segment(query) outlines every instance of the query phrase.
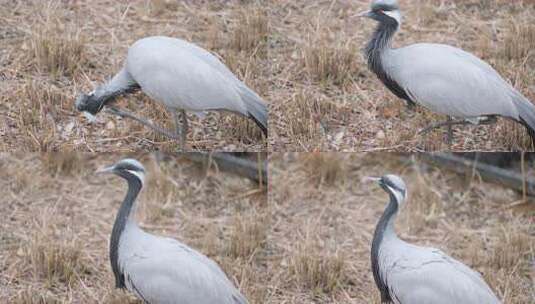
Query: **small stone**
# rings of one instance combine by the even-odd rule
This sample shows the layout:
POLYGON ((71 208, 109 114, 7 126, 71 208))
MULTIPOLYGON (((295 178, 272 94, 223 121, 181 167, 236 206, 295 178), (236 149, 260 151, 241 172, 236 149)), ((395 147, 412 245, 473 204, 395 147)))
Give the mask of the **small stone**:
POLYGON ((74 121, 69 122, 67 125, 66 125, 64 129, 66 133, 70 135, 72 132, 75 126, 75 125, 74 121))
POLYGON ((106 124, 106 129, 111 130, 115 128, 115 125, 113 121, 108 121, 106 124))
POLYGON ((339 143, 341 142, 345 134, 345 132, 343 131, 341 131, 337 133, 334 138, 334 142, 338 144, 339 143))
POLYGON ((384 139, 385 137, 385 133, 381 130, 376 133, 376 138, 379 139, 384 139))

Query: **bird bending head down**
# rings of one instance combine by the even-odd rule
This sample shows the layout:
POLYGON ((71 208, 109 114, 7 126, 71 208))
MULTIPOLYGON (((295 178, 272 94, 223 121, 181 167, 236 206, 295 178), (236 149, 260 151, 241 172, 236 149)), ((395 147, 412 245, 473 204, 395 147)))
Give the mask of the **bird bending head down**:
POLYGON ((134 159, 124 159, 111 166, 107 167, 97 170, 97 173, 112 173, 117 175, 127 180, 136 179, 143 185, 145 176, 145 170, 142 164, 138 161, 134 159))
POLYGON ((91 120, 97 113, 101 111, 105 104, 103 100, 99 100, 95 98, 95 91, 93 91, 88 94, 80 94, 77 98, 75 102, 75 106, 76 110, 82 112, 91 120))
POLYGON ((404 202, 407 196, 407 191, 406 186, 403 180, 399 176, 390 174, 379 177, 367 177, 366 179, 378 182, 378 183, 384 190, 395 198, 395 202, 400 205, 404 202))

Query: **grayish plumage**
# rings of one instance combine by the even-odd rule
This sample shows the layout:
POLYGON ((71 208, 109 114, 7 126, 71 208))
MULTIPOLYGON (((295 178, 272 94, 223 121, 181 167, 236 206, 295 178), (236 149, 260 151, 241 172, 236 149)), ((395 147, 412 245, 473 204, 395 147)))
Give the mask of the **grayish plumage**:
POLYGON ((116 283, 116 288, 125 288, 136 295, 146 303, 155 304, 165 303, 170 304, 246 304, 247 300, 240 294, 217 264, 202 254, 173 239, 156 236, 145 232, 137 224, 134 217, 137 197, 143 185, 145 173, 145 169, 138 161, 131 159, 124 159, 110 167, 99 170, 100 173, 111 172, 127 180, 128 184, 128 191, 118 213, 114 224, 110 242, 110 259, 116 283))
POLYGON ((166 106, 174 114, 181 143, 185 138, 187 130, 187 121, 184 111, 201 112, 211 110, 224 110, 243 115, 253 119, 266 135, 268 126, 267 108, 264 101, 241 81, 216 57, 209 52, 195 45, 183 40, 168 37, 156 36, 141 39, 135 42, 129 49, 123 68, 108 82, 100 86, 93 92, 87 95, 81 95, 76 102, 77 109, 95 115, 107 104, 113 101, 115 97, 141 89, 147 95, 166 106), (179 115, 184 122, 179 124, 179 115))
POLYGON ((407 101, 410 105, 417 103, 437 113, 457 118, 476 124, 496 116, 512 119, 525 125, 531 137, 535 141, 535 106, 501 77, 492 67, 472 54, 451 46, 441 44, 421 43, 395 49, 391 47, 391 40, 401 24, 401 16, 397 0, 376 0, 372 2, 371 10, 361 15, 376 20, 379 24, 365 50, 369 67, 388 88, 397 96, 407 101))
POLYGON ((500 302, 483 279, 480 274, 435 248, 415 246, 398 238, 394 228, 394 222, 399 209, 406 199, 407 193, 405 184, 400 177, 393 175, 386 175, 380 178, 369 178, 377 182, 390 195, 390 201, 376 227, 372 243, 371 256, 372 269, 375 282, 381 294, 381 303, 412 304, 471 304, 478 303, 495 304, 500 302))

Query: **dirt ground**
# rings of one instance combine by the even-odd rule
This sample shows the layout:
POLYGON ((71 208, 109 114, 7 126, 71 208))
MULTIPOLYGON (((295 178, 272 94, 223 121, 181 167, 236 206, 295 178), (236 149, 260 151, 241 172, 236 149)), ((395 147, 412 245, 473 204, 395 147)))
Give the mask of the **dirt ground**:
MULTIPOLYGON (((451 148, 444 142, 445 130, 438 130, 423 136, 417 133, 431 123, 446 119, 419 107, 415 112, 407 109, 402 102, 385 88, 368 69, 362 51, 376 25, 372 20, 350 17, 369 8, 370 0, 321 0, 317 1, 299 0, 280 1, 270 12, 270 54, 275 82, 271 89, 271 131, 269 140, 272 151, 364 151, 387 150, 407 151, 436 150, 464 150, 505 151, 531 149, 528 135, 523 127, 501 118, 496 125, 475 127, 471 126, 454 127, 454 142, 451 148)), ((403 18, 400 32, 394 37, 394 48, 420 42, 446 43, 473 53, 489 63, 506 79, 529 99, 535 101, 535 8, 535 2, 528 0, 399 0, 403 18)))
MULTIPOLYGON (((126 192, 126 182, 119 177, 94 175, 97 168, 113 164, 126 155, 106 154, 95 155, 89 154, 0 154, 0 213, 3 219, 0 224, 0 298, 7 303, 29 304, 76 303, 142 303, 125 293, 114 289, 114 280, 108 256, 108 246, 115 215, 126 192)), ((212 169, 208 170, 181 158, 164 158, 158 162, 155 154, 139 154, 128 155, 141 160, 148 172, 146 186, 139 199, 138 219, 142 227, 150 232, 175 238, 202 252, 216 261, 252 303, 265 303, 269 293, 264 282, 269 281, 267 232, 268 208, 265 188, 244 178, 212 169)))
POLYGON ((522 195, 496 184, 483 182, 478 174, 459 175, 442 168, 433 167, 413 156, 398 155, 390 153, 357 154, 353 153, 276 153, 271 155, 269 204, 272 211, 270 241, 274 247, 272 267, 281 271, 276 289, 281 291, 272 303, 379 303, 379 293, 374 283, 370 263, 370 249, 375 226, 388 202, 388 196, 378 185, 360 180, 365 176, 379 176, 390 173, 403 176, 408 188, 408 200, 398 216, 396 227, 399 236, 410 243, 438 248, 481 273, 503 303, 532 303, 535 299, 535 234, 533 200, 521 205, 522 195))
MULTIPOLYGON (((163 35, 185 39, 214 52, 241 79, 262 96, 266 94, 270 82, 267 54, 267 13, 262 1, 174 1, 165 0, 116 2, 104 0, 90 1, 22 1, 0 0, 0 127, 0 151, 22 150, 29 151, 72 150, 101 151, 177 150, 177 143, 159 135, 133 121, 119 118, 107 113, 98 114, 98 123, 91 124, 74 109, 74 101, 80 92, 88 93, 97 85, 112 77, 122 65, 128 46, 138 39, 148 36, 163 35)), ((233 114, 211 112, 203 120, 190 114, 189 150, 265 151, 267 143, 254 123, 233 114)), ((171 114, 141 92, 118 100, 118 105, 161 126, 173 127, 171 114)))

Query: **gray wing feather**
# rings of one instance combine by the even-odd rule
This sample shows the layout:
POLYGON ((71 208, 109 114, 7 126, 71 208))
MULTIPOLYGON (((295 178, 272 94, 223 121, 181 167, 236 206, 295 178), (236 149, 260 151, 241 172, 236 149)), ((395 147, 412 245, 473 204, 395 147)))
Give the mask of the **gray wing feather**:
POLYGON ((183 40, 167 37, 156 36, 141 39, 132 45, 129 50, 126 62, 126 68, 145 93, 151 97, 161 102, 171 109, 181 109, 194 111, 217 110, 227 110, 253 118, 262 129, 267 129, 267 107, 263 100, 234 75, 218 58, 209 52, 195 45, 183 40))
POLYGON ((513 101, 518 109, 520 118, 528 127, 528 131, 533 140, 535 140, 535 106, 526 98, 519 93, 513 100, 513 101))
POLYGON ((195 45, 180 39, 172 39, 174 44, 175 42, 178 47, 186 49, 190 51, 191 55, 196 57, 208 64, 212 68, 224 75, 229 79, 233 79, 238 89, 238 92, 247 109, 247 112, 254 120, 267 136, 268 120, 268 113, 266 104, 259 95, 248 87, 231 72, 226 65, 225 65, 215 56, 209 52, 195 45))
POLYGON ((241 96, 244 101, 249 115, 256 123, 262 130, 267 137, 268 123, 268 111, 267 106, 263 100, 253 91, 243 84, 239 86, 241 96))
POLYGON ((479 303, 496 304, 500 302, 483 279, 480 274, 436 249, 411 246, 404 254, 405 258, 398 259, 388 267, 385 273, 390 290, 395 303, 428 304, 444 304, 451 303, 466 304, 479 303))
POLYGON ((127 283, 127 288, 149 303, 154 304, 158 303, 167 304, 175 303, 188 304, 247 304, 247 300, 240 294, 217 264, 205 256, 173 239, 161 238, 154 238, 158 241, 152 241, 150 249, 142 254, 134 255, 124 262, 123 270, 128 278, 127 283))
POLYGON ((174 39, 163 37, 151 37, 142 39, 133 44, 129 50, 126 62, 126 68, 147 95, 163 103, 168 107, 196 111, 223 109, 247 115, 247 111, 238 93, 235 78, 219 69, 214 69, 212 61, 207 62, 200 59, 200 55, 192 55, 192 48, 178 47, 174 39))
POLYGON ((463 118, 475 117, 483 115, 500 115, 518 120, 519 116, 517 107, 513 100, 515 95, 520 94, 513 88, 489 65, 470 53, 447 45, 435 44, 416 44, 390 51, 391 56, 384 56, 385 67, 392 78, 402 86, 415 101, 437 113, 463 118))
POLYGON ((196 45, 183 40, 179 39, 164 37, 160 37, 156 39, 169 39, 180 48, 188 50, 192 56, 194 56, 206 63, 211 67, 224 75, 229 78, 241 82, 230 70, 226 65, 221 62, 219 58, 214 55, 206 50, 196 45))

